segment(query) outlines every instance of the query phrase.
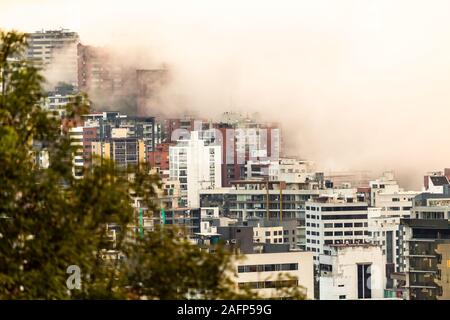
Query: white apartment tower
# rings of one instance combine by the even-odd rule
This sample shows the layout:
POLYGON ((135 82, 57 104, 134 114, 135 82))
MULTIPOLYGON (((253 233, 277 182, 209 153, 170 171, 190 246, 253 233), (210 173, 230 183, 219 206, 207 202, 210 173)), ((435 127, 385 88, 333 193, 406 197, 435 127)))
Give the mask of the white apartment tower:
POLYGON ((352 198, 339 199, 334 197, 320 197, 312 201, 306 202, 305 220, 306 222, 306 250, 314 252, 314 261, 317 265, 319 254, 324 254, 324 246, 328 245, 353 244, 361 244, 366 242, 368 238, 368 205, 364 202, 354 202, 352 198))
POLYGON ((215 145, 206 145, 205 141, 199 138, 199 131, 192 131, 188 140, 179 140, 175 146, 170 146, 169 151, 170 172, 169 176, 171 180, 179 180, 180 182, 182 203, 186 206, 191 207, 200 207, 199 194, 200 189, 212 189, 221 186, 221 173, 222 153, 221 146, 215 145))

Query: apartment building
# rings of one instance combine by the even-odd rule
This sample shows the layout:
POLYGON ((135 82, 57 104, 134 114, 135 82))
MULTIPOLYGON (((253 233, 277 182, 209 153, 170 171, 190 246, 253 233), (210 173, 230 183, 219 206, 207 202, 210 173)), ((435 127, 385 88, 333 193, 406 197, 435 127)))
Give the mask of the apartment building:
POLYGON ((212 189, 221 186, 221 165, 222 151, 220 145, 207 145, 204 140, 200 139, 198 131, 192 131, 189 139, 183 140, 179 140, 176 145, 169 147, 169 158, 170 168, 169 175, 170 179, 180 181, 182 200, 185 206, 194 207, 200 207, 199 193, 201 189, 212 189))
POLYGON ((133 166, 137 167, 141 164, 145 163, 145 145, 144 141, 136 138, 129 138, 121 136, 108 139, 107 141, 95 141, 91 142, 91 155, 97 157, 100 159, 105 159, 113 160, 116 166, 125 168, 126 167, 133 166))
POLYGON ((231 186, 231 181, 245 179, 245 163, 250 160, 254 161, 277 160, 283 155, 283 149, 281 131, 277 124, 263 123, 249 117, 245 117, 239 114, 225 112, 218 123, 214 124, 214 128, 218 131, 219 138, 222 144, 223 155, 222 164, 222 186, 227 187, 231 186))
POLYGON ((404 283, 398 290, 403 293, 404 298, 410 300, 450 300, 450 225, 448 219, 402 219, 400 227, 401 243, 400 262, 401 260, 401 270, 404 274, 404 283))
POLYGON ((56 86, 54 90, 47 92, 47 96, 44 98, 43 109, 55 114, 60 118, 66 117, 66 108, 69 103, 73 101, 75 94, 77 93, 75 87, 71 85, 63 85, 61 84, 56 86))
POLYGON ((354 201, 354 198, 339 198, 336 196, 323 196, 317 198, 313 201, 306 202, 306 208, 305 212, 306 218, 306 250, 313 252, 315 263, 319 264, 319 255, 324 253, 324 246, 334 244, 358 244, 368 242, 368 207, 367 203, 354 201))
POLYGON ((293 251, 291 252, 257 253, 253 254, 245 254, 243 258, 235 262, 236 275, 235 280, 238 288, 249 288, 255 291, 263 298, 289 298, 279 296, 276 289, 291 286, 298 286, 308 299, 314 299, 314 277, 312 253, 308 252, 293 251))
POLYGON ((400 216, 387 215, 379 208, 368 208, 368 241, 373 244, 381 247, 383 255, 386 257, 386 288, 390 289, 394 287, 395 283, 391 276, 396 272, 400 272, 400 259, 399 257, 401 248, 400 247, 400 222, 401 218, 406 218, 410 215, 400 216))
POLYGON ((225 216, 238 219, 251 225, 253 221, 258 221, 261 225, 273 227, 274 226, 283 226, 283 243, 289 244, 293 248, 305 248, 305 202, 319 195, 320 191, 315 184, 287 184, 281 181, 266 181, 244 180, 242 181, 233 181, 231 188, 219 188, 200 191, 200 203, 201 207, 218 207, 220 212, 225 216))
POLYGON ((414 199, 411 215, 412 218, 421 219, 445 219, 450 220, 450 185, 445 185, 442 193, 422 193, 417 195, 414 199))
POLYGON ((28 48, 26 52, 26 58, 32 62, 38 67, 44 68, 47 80, 52 83, 60 82, 65 82, 76 87, 78 86, 78 65, 77 46, 79 42, 79 37, 77 33, 65 29, 55 30, 39 31, 27 34, 28 48))

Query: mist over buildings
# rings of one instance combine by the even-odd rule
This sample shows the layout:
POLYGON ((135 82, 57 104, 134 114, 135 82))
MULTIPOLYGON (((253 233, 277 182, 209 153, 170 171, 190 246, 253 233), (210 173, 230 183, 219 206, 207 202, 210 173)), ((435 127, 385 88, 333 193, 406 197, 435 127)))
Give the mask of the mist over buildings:
POLYGON ((446 147, 450 141, 445 129, 450 118, 450 25, 450 3, 446 1, 371 1, 367 0, 319 1, 133 1, 121 4, 104 1, 84 1, 67 4, 59 1, 5 1, 0 4, 1 27, 30 31, 45 28, 69 28, 79 33, 82 44, 107 47, 117 58, 118 63, 144 69, 155 69, 165 65, 170 72, 170 82, 158 94, 158 103, 151 103, 147 114, 174 116, 189 114, 203 118, 216 118, 226 110, 248 114, 259 112, 260 118, 281 123, 288 154, 314 160, 322 170, 366 170, 379 171, 393 169, 405 187, 419 187, 424 172, 441 169, 449 164, 450 149, 446 147), (36 14, 37 7, 42 14, 36 14))

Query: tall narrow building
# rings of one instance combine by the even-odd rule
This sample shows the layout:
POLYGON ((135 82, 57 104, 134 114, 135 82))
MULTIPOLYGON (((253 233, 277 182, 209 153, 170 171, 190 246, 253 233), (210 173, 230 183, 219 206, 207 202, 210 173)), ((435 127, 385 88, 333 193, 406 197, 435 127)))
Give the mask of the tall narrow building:
POLYGON ((170 180, 180 180, 182 202, 185 206, 194 207, 199 207, 200 203, 199 196, 200 189, 207 189, 221 186, 221 162, 222 156, 221 147, 217 145, 207 145, 204 140, 200 139, 198 131, 191 131, 190 139, 184 140, 179 140, 176 146, 170 146, 169 151, 170 175, 170 180))

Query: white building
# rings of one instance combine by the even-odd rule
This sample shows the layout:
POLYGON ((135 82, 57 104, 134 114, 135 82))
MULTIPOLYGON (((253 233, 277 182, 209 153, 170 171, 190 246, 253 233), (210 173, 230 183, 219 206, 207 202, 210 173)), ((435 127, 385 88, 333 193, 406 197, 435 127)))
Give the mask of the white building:
POLYGON ((292 158, 280 158, 282 159, 270 160, 250 160, 246 162, 246 179, 265 178, 271 181, 283 181, 287 183, 306 183, 315 180, 314 164, 312 161, 300 160, 292 158))
POLYGON ((277 297, 276 292, 276 287, 284 285, 279 281, 290 281, 288 285, 295 286, 301 286, 307 298, 314 299, 314 273, 312 252, 306 252, 294 251, 292 252, 266 253, 249 254, 245 255, 242 259, 235 262, 236 268, 236 276, 235 280, 239 288, 247 287, 257 291, 262 297, 266 298, 277 297), (286 275, 293 277, 293 279, 286 277, 286 275))
POLYGON ((335 244, 354 244, 365 243, 368 238, 368 216, 367 211, 368 205, 364 202, 353 202, 353 198, 345 198, 341 199, 333 197, 320 197, 313 201, 306 202, 305 220, 306 222, 306 250, 313 251, 315 263, 318 264, 318 255, 324 253, 324 246, 335 244))
POLYGON ((382 177, 376 180, 370 181, 371 195, 371 206, 380 208, 388 215, 401 216, 409 214, 412 206, 412 202, 414 198, 419 192, 415 191, 404 191, 398 184, 394 177, 393 172, 384 172, 382 177))
POLYGON ((323 254, 320 255, 320 276, 319 280, 320 300, 367 299, 380 299, 384 298, 385 279, 385 258, 380 247, 374 245, 364 244, 362 245, 334 245, 326 247, 323 254))
MULTIPOLYGON (((431 193, 437 194, 441 194, 444 193, 444 186, 449 184, 448 177, 441 172, 439 171, 437 172, 429 172, 424 178, 424 191, 431 193)), ((445 168, 446 172, 449 170, 445 168)))
POLYGON ((420 192, 414 191, 403 191, 399 189, 395 191, 383 191, 375 193, 374 206, 381 209, 385 215, 398 216, 406 216, 410 215, 410 211, 413 204, 413 198, 420 192))
POLYGON ((75 147, 76 149, 73 155, 72 163, 73 165, 72 171, 75 178, 81 178, 83 175, 84 162, 83 151, 83 127, 74 127, 69 130, 69 134, 71 146, 75 147))
POLYGON ((27 39, 29 46, 26 54, 28 59, 32 61, 36 66, 44 68, 47 81, 55 84, 60 81, 68 83, 78 87, 78 55, 77 48, 79 41, 79 37, 77 33, 64 29, 58 30, 40 31, 28 34, 27 39))
POLYGON ((269 168, 269 180, 280 181, 284 181, 287 183, 304 183, 310 180, 314 179, 314 163, 310 161, 294 159, 290 158, 283 158, 276 161, 271 161, 269 168))
POLYGON ((395 216, 385 215, 383 211, 379 208, 368 208, 369 241, 374 244, 378 245, 382 248, 383 252, 386 256, 387 263, 392 263, 397 264, 398 250, 398 236, 400 221, 401 218, 406 218, 409 216, 395 216))
POLYGON ((197 131, 192 131, 188 140, 179 140, 176 146, 169 146, 170 179, 176 179, 180 181, 181 193, 182 200, 185 206, 196 207, 200 207, 199 194, 199 190, 204 189, 213 189, 221 186, 221 167, 222 159, 221 146, 213 145, 205 145, 205 141, 200 139, 197 131))
POLYGON ((375 180, 370 181, 369 184, 371 190, 371 194, 370 197, 371 201, 370 205, 373 207, 378 205, 375 204, 376 197, 376 194, 381 192, 390 193, 397 192, 399 191, 399 187, 397 182, 394 178, 394 174, 392 171, 388 171, 383 173, 383 176, 375 180))

